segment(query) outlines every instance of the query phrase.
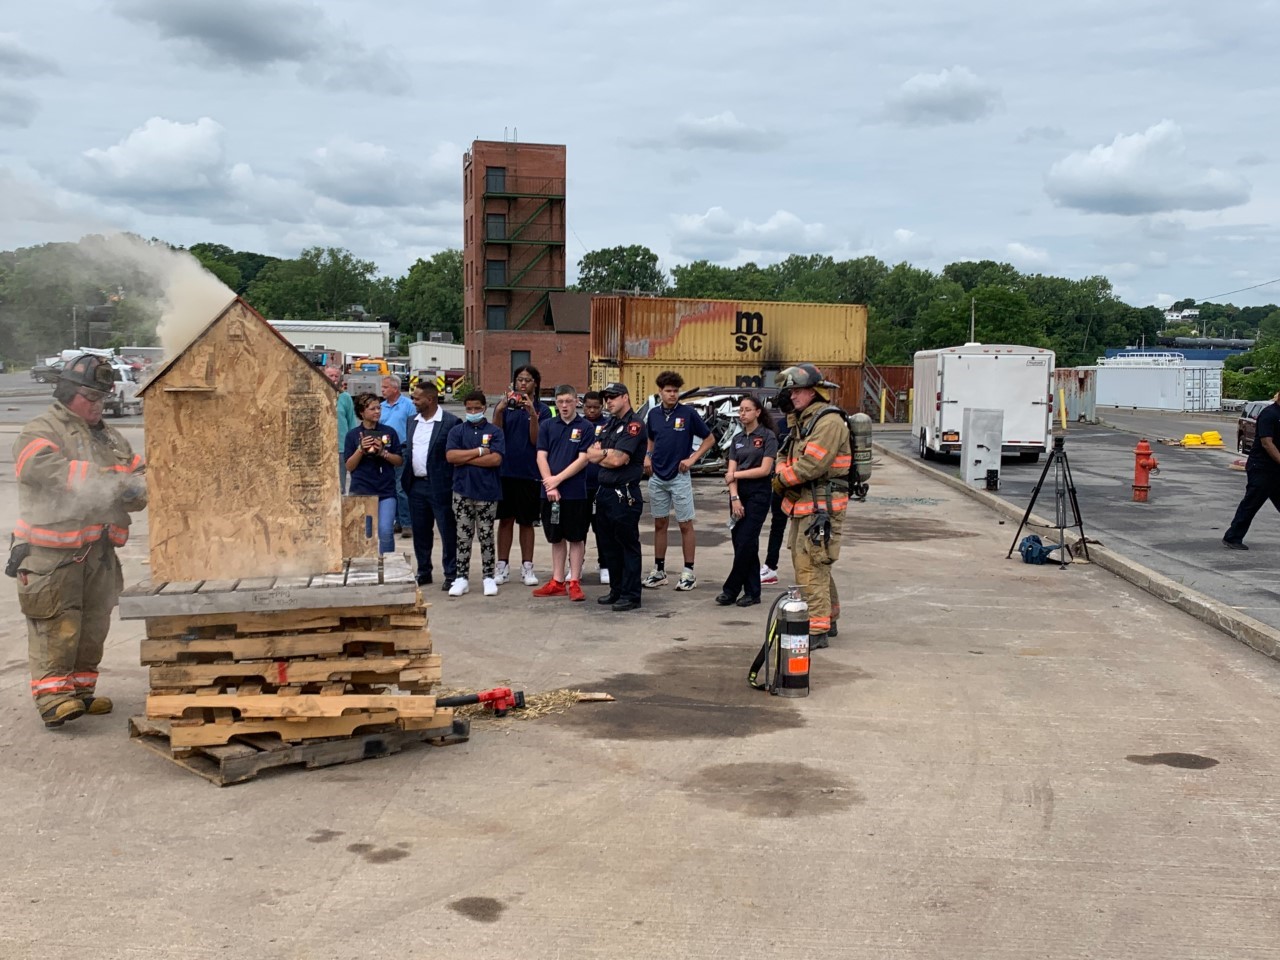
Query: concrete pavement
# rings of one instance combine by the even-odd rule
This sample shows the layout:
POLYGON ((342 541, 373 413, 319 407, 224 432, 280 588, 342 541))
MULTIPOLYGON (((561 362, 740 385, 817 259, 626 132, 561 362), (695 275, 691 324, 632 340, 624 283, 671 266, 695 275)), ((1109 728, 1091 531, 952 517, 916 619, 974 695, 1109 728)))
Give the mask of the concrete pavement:
MULTIPOLYGON (((1126 557, 1273 628, 1280 629, 1280 594, 1275 581, 1276 558, 1280 555, 1280 520, 1269 506, 1258 514, 1247 539, 1251 551, 1235 552, 1224 549, 1220 541, 1244 492, 1245 473, 1230 467, 1236 459, 1233 433, 1227 449, 1189 448, 1152 444, 1161 471, 1153 477, 1148 504, 1132 502, 1133 451, 1138 439, 1134 434, 1100 425, 1070 424, 1065 445, 1087 535, 1126 557)), ((1005 461, 1002 468, 1000 497, 1025 509, 1044 466, 1005 461)), ((953 457, 931 462, 920 461, 909 432, 881 432, 879 442, 940 473, 958 476, 958 459, 953 457)), ((1037 506, 1038 513, 1052 517, 1053 474, 1049 475, 1037 506)))
MULTIPOLYGON (((449 686, 474 688, 506 680, 530 692, 564 686, 613 692, 619 702, 579 706, 560 718, 475 724, 470 743, 319 771, 288 770, 222 791, 126 741, 124 717, 142 707, 146 672, 136 663, 140 624, 119 623, 109 640, 102 691, 117 697, 117 714, 43 731, 26 694, 25 641, 11 588, 0 588, 0 846, 10 867, 0 894, 0 957, 43 958, 69 940, 98 960, 147 957, 294 958, 449 957, 496 949, 525 956, 981 958, 1272 958, 1280 911, 1280 802, 1277 798, 1280 666, 1095 567, 1034 567, 1003 559, 1014 527, 962 494, 900 465, 880 465, 869 502, 854 507, 852 545, 836 571, 846 602, 840 638, 815 658, 812 696, 785 702, 748 689, 744 675, 763 629, 764 607, 725 611, 710 602, 729 564, 721 487, 699 479, 701 584, 691 594, 647 590, 640 613, 618 614, 505 586, 500 597, 447 600, 433 588, 432 630, 449 686)), ((125 549, 128 579, 143 576, 144 534, 125 549)), ((14 514, 12 470, 0 468, 0 515, 14 514)))

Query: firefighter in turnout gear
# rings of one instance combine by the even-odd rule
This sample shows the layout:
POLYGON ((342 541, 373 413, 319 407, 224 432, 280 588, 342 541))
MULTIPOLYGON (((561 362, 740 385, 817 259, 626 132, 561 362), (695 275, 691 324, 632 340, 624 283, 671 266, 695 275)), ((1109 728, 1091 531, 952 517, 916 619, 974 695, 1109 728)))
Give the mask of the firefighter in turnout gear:
POLYGON ((14 445, 15 473, 18 481, 19 511, 7 573, 16 578, 20 608, 27 618, 31 692, 46 727, 56 727, 83 714, 107 714, 113 709, 109 698, 96 696, 97 673, 112 613, 122 587, 122 569, 114 551, 128 540, 130 514, 146 507, 145 464, 119 432, 102 423, 103 403, 114 388, 114 373, 108 361, 84 354, 70 362, 60 374, 51 408, 25 426, 14 445))
POLYGON ((829 635, 835 633, 840 601, 832 576, 832 564, 839 558, 844 520, 848 502, 848 475, 852 462, 852 448, 844 412, 829 403, 834 385, 824 380, 820 371, 812 364, 804 363, 783 369, 775 381, 780 390, 775 405, 787 415, 790 433, 779 454, 773 485, 782 498, 783 511, 790 517, 787 539, 796 579, 810 608, 810 648, 827 648, 829 635))

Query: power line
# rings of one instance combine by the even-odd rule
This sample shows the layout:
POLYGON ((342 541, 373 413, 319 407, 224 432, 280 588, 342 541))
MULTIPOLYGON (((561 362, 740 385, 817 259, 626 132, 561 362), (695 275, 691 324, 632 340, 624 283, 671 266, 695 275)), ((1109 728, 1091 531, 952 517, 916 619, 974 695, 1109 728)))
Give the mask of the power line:
POLYGON ((1280 282, 1280 278, 1277 278, 1267 281, 1243 288, 1198 299, 1196 303, 1206 302, 1237 293, 1256 289, 1280 282))

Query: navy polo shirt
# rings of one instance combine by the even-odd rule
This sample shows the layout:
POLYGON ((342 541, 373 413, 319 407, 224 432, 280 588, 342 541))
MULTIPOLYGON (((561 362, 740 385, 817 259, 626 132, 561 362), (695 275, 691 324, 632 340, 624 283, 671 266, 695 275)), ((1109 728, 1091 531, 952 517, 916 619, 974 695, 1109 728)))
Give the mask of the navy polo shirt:
MULTIPOLYGON (((499 467, 479 467, 472 464, 453 465, 453 491, 461 496, 472 500, 496 502, 502 500, 502 492, 499 467)), ((447 439, 446 450, 472 450, 483 447, 489 452, 503 454, 505 463, 505 447, 503 431, 486 420, 478 424, 471 424, 464 421, 451 428, 447 439)))
MULTIPOLYGON (((592 432, 591 442, 601 440, 605 433, 609 420, 608 415, 604 415, 597 421, 586 420, 588 427, 592 432)), ((589 492, 598 489, 600 464, 589 463, 585 471, 585 483, 589 492)))
MULTIPOLYGON (((396 468, 380 457, 365 455, 355 469, 350 472, 349 495, 374 496, 383 499, 396 498, 396 468)), ((351 457, 359 446, 362 437, 367 434, 378 437, 386 450, 394 454, 401 454, 401 443, 394 429, 380 425, 372 429, 367 429, 361 424, 349 431, 344 442, 344 462, 351 457)))
POLYGON ((646 426, 633 409, 625 417, 609 419, 600 442, 603 450, 618 449, 628 454, 628 461, 624 466, 616 468, 601 467, 598 475, 601 487, 617 487, 638 482, 643 474, 643 459, 647 438, 646 426))
POLYGON ((660 403, 649 411, 646 423, 649 437, 653 440, 652 467, 653 475, 663 480, 670 480, 679 473, 679 463, 690 456, 695 446, 694 439, 700 440, 708 436, 709 430, 699 414, 686 404, 678 403, 669 411, 665 410, 660 403))
MULTIPOLYGON (((592 424, 580 415, 566 424, 560 416, 556 415, 551 420, 540 423, 537 450, 547 452, 548 467, 554 476, 568 466, 594 442, 594 432, 592 424)), ((582 500, 586 498, 587 484, 584 469, 563 482, 558 488, 563 498, 569 500, 582 500)), ((541 499, 547 499, 545 487, 540 487, 541 499)))
MULTIPOLYGON (((541 476, 537 468, 536 449, 529 439, 529 427, 530 417, 528 411, 508 406, 504 411, 502 427, 507 447, 501 467, 500 476, 541 481, 541 476)), ((539 430, 556 415, 545 403, 538 402, 536 406, 539 416, 539 430)))

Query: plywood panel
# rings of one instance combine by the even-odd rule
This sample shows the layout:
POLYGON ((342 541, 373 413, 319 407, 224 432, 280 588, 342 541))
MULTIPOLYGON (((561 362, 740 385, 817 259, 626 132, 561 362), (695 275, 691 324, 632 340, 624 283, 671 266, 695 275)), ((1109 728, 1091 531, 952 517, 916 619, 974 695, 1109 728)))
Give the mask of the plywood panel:
POLYGON ((321 373, 284 341, 247 304, 237 299, 149 385, 144 409, 151 537, 151 576, 154 581, 190 581, 307 575, 341 570, 343 554, 341 498, 338 487, 336 394, 321 373))
POLYGON ((343 513, 342 520, 342 555, 347 558, 362 558, 377 557, 379 547, 378 532, 378 498, 374 496, 344 496, 342 502, 343 513))

